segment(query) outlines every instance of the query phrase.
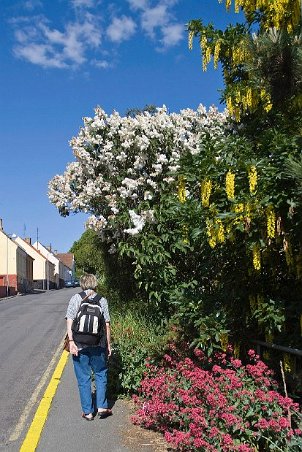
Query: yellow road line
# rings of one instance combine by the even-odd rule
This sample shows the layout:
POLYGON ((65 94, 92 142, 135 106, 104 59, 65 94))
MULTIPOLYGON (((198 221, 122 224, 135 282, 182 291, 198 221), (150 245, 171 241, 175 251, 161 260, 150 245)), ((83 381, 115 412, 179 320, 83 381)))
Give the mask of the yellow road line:
POLYGON ((32 409, 36 403, 39 397, 40 393, 47 382, 49 378, 49 376, 53 370, 58 360, 59 356, 62 352, 64 340, 63 338, 52 359, 47 368, 42 376, 31 397, 25 407, 14 430, 9 439, 9 441, 17 441, 19 438, 23 430, 28 417, 32 409))
POLYGON ((46 390, 36 412, 31 425, 28 431, 24 441, 20 449, 20 452, 34 452, 37 446, 40 439, 41 433, 47 418, 48 412, 60 381, 61 377, 69 356, 69 352, 64 351, 63 352, 46 390))

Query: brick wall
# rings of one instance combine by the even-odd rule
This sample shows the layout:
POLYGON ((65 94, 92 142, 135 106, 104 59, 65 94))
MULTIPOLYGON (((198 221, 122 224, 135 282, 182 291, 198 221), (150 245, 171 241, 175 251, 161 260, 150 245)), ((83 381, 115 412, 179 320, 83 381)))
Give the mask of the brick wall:
MULTIPOLYGON (((14 295, 17 293, 18 287, 17 275, 8 275, 9 286, 8 289, 9 295, 14 295)), ((0 275, 0 297, 5 297, 7 293, 7 275, 0 275)))

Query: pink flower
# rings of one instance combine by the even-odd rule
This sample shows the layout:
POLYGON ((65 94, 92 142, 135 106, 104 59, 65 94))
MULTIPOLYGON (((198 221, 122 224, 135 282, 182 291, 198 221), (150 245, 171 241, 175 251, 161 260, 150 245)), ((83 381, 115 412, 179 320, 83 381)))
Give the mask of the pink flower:
POLYGON ((162 357, 168 362, 171 363, 172 361, 172 359, 170 355, 166 354, 162 357))
POLYGON ((240 446, 239 444, 238 450, 237 448, 238 452, 251 452, 255 449, 250 448, 249 446, 245 444, 241 444, 240 446))
MULTIPOLYGON (((207 358, 207 367, 203 369, 203 360, 193 360, 189 358, 183 358, 184 354, 176 349, 171 356, 166 353, 163 366, 150 365, 147 369, 137 396, 133 398, 138 408, 133 420, 136 424, 162 432, 172 447, 179 451, 192 450, 238 452, 251 452, 249 445, 251 438, 258 438, 264 435, 276 441, 281 448, 286 445, 286 441, 293 435, 300 436, 302 432, 298 429, 291 430, 287 416, 289 408, 292 412, 299 412, 298 406, 293 400, 278 393, 271 372, 263 362, 259 360, 254 351, 249 352, 250 358, 254 359, 253 364, 244 365, 240 361, 219 352, 213 361, 212 369, 207 368, 210 364, 207 358)), ((197 349, 193 352, 197 358, 204 353, 197 349)), ((297 425, 292 417, 293 427, 297 425)))
POLYGON ((212 427, 210 431, 209 436, 211 438, 215 436, 218 436, 220 432, 218 428, 216 427, 212 427))
POLYGON ((222 444, 225 446, 233 446, 233 444, 234 444, 231 436, 229 435, 231 434, 223 434, 222 437, 222 444))
POLYGON ((242 363, 240 359, 232 359, 231 362, 234 367, 239 368, 242 366, 242 363))
POLYGON ((194 350, 194 354, 197 358, 202 359, 206 356, 205 355, 203 351, 201 349, 195 348, 194 350))
POLYGON ((279 420, 279 424, 281 428, 289 428, 290 426, 289 420, 287 418, 283 417, 282 416, 279 420))

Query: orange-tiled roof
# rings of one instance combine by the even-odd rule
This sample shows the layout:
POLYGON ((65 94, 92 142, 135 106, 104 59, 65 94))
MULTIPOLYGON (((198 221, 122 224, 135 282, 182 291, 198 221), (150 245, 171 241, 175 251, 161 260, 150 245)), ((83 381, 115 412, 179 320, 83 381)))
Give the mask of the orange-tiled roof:
POLYGON ((73 268, 74 264, 74 254, 72 253, 57 253, 55 256, 66 266, 71 269, 73 268))

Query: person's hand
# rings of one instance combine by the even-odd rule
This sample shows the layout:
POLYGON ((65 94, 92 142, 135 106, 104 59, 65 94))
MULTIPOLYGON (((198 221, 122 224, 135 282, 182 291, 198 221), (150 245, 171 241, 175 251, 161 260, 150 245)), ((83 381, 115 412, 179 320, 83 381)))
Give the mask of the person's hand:
POLYGON ((107 348, 108 352, 108 359, 110 357, 112 353, 111 346, 109 343, 107 348))
POLYGON ((78 356, 78 348, 75 343, 76 342, 72 341, 69 344, 70 349, 70 353, 75 356, 78 356))

